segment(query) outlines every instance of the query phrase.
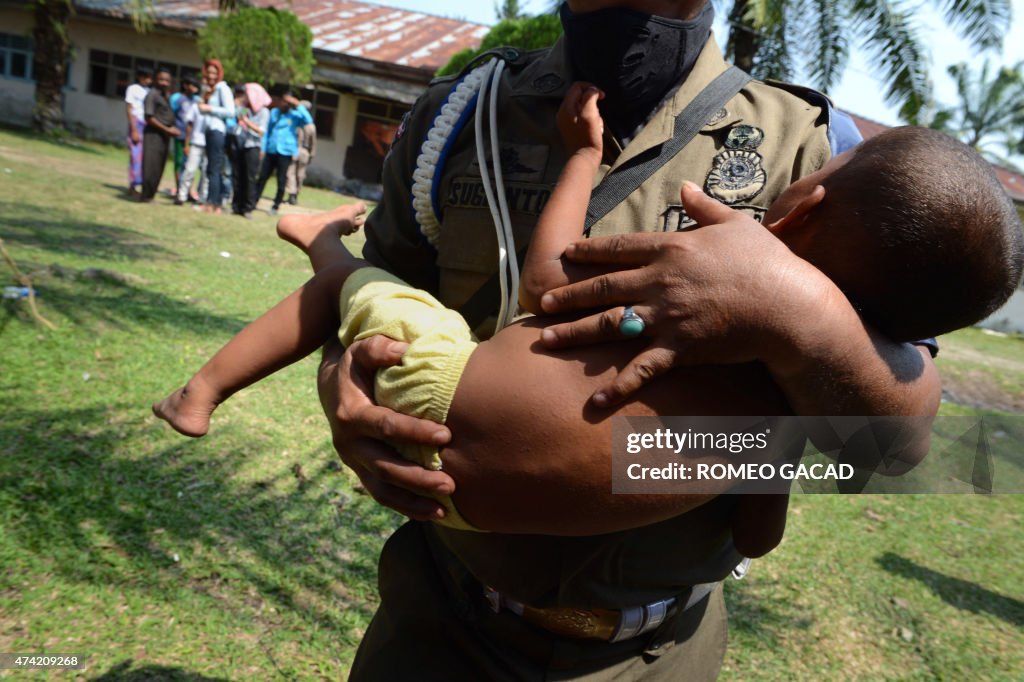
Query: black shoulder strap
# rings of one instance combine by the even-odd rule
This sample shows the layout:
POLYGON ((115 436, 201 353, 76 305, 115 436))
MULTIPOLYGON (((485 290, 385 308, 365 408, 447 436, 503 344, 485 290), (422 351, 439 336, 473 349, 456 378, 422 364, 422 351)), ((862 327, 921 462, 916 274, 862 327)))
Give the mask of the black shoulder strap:
POLYGON ((683 149, 716 112, 724 106, 752 78, 736 66, 730 66, 698 94, 675 118, 673 136, 660 146, 660 151, 655 155, 640 155, 608 175, 593 191, 588 207, 583 233, 588 236, 593 225, 606 215, 635 191, 650 177, 683 149))
MULTIPOLYGON (((588 236, 593 225, 629 196, 688 144, 713 115, 720 109, 751 80, 751 76, 734 66, 730 66, 699 93, 676 117, 673 136, 659 147, 660 151, 655 155, 641 155, 611 173, 594 189, 588 207, 583 234, 588 236)), ((459 311, 473 330, 494 310, 494 302, 500 291, 499 272, 495 274, 469 298, 459 311)), ((525 248, 516 254, 517 263, 522 263, 526 252, 525 248)))

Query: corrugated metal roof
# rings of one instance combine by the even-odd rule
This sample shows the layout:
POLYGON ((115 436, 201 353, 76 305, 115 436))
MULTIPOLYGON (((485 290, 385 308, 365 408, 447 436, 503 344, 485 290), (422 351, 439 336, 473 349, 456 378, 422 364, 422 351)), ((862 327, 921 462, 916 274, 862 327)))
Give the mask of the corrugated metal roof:
MULTIPOLYGON (((350 0, 294 0, 290 3, 278 0, 255 0, 257 6, 291 10, 312 30, 314 49, 433 72, 445 64, 456 53, 466 48, 476 48, 489 30, 489 26, 366 2, 350 0)), ((216 0, 185 1, 179 0, 153 0, 157 24, 172 29, 197 29, 218 12, 216 0)), ((88 11, 117 18, 127 18, 127 2, 115 0, 76 0, 75 6, 88 11)))
MULTIPOLYGON (((997 177, 1012 200, 1018 203, 1024 203, 1024 176, 996 164, 991 164, 997 177)), ((865 139, 873 137, 891 128, 885 125, 845 111, 850 116, 865 139)))

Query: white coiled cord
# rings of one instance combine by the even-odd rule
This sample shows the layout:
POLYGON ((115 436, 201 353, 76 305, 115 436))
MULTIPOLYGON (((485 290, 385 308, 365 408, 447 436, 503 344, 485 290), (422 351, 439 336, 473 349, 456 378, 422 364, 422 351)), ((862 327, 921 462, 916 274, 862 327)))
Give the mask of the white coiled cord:
POLYGON ((438 215, 433 203, 433 188, 438 166, 453 133, 457 134, 456 126, 476 96, 475 133, 478 160, 482 182, 496 231, 499 255, 499 279, 501 299, 496 331, 509 324, 517 312, 519 283, 519 271, 512 228, 502 174, 497 125, 497 110, 501 77, 505 68, 505 60, 493 59, 471 71, 453 91, 437 116, 422 145, 413 174, 412 203, 416 219, 423 235, 437 249, 441 229, 438 215), (484 107, 488 104, 489 114, 490 142, 494 180, 493 188, 486 158, 483 128, 484 107))

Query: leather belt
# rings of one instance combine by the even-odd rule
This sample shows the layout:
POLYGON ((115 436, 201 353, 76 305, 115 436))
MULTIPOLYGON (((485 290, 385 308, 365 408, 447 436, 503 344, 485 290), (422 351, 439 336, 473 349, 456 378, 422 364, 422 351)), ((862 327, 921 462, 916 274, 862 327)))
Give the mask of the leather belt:
POLYGON ((531 607, 489 587, 484 587, 484 595, 495 614, 503 608, 520 616, 527 622, 554 634, 568 638, 599 640, 614 643, 624 641, 652 632, 669 618, 688 609, 709 595, 719 583, 707 583, 694 586, 687 601, 680 606, 680 601, 673 597, 641 606, 628 607, 621 610, 594 608, 557 607, 541 608, 531 607))

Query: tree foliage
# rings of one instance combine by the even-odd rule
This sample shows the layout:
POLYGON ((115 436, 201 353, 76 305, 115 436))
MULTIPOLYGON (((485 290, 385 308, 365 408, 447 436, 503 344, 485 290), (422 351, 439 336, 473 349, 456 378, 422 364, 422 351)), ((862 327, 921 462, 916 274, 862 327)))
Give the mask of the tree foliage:
POLYGON ((1008 157, 1020 155, 1024 150, 1024 68, 1024 62, 998 68, 994 74, 992 66, 987 59, 979 72, 972 71, 966 63, 955 64, 947 68, 956 85, 959 101, 955 106, 939 107, 929 125, 960 139, 991 161, 1014 168, 1008 157))
POLYGON ((495 13, 498 21, 519 19, 525 16, 522 12, 518 0, 503 0, 501 4, 495 3, 495 13))
POLYGON ((236 11, 210 20, 199 32, 198 47, 202 59, 217 58, 223 63, 226 80, 236 82, 289 83, 306 83, 311 79, 314 60, 312 49, 312 32, 293 12, 249 7, 242 7, 236 11))
MULTIPOLYGON (((726 53, 736 64, 760 78, 790 79, 797 67, 808 74, 814 86, 826 91, 837 84, 847 64, 851 49, 859 49, 866 54, 884 89, 885 102, 900 107, 901 117, 915 124, 932 100, 929 59, 920 21, 920 8, 915 0, 733 0, 729 14, 730 31, 726 53)), ((946 23, 977 50, 986 50, 1000 45, 1009 25, 1011 14, 1011 0, 930 0, 943 15, 946 23)))
POLYGON ((563 31, 558 16, 547 14, 543 15, 504 20, 495 25, 483 39, 479 48, 463 50, 455 54, 445 66, 438 70, 437 75, 442 76, 458 73, 468 64, 481 53, 497 47, 508 46, 529 50, 548 47, 554 44, 563 31))

